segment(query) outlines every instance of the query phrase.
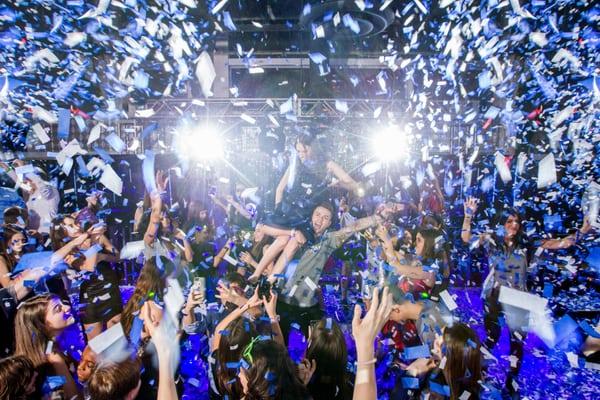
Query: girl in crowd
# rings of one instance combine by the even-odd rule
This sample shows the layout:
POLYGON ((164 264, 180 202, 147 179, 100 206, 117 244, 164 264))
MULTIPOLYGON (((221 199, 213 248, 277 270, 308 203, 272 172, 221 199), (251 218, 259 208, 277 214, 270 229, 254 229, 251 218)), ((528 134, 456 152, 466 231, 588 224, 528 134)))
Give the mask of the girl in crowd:
POLYGON ((346 370, 348 360, 347 349, 344 335, 338 324, 330 318, 324 318, 309 327, 309 340, 304 359, 300 366, 302 380, 304 381, 311 395, 315 400, 324 399, 352 399, 351 380, 346 370), (311 368, 314 373, 309 377, 311 368), (303 375, 304 370, 309 372, 303 375))
POLYGON ((62 386, 66 398, 71 399, 79 395, 75 381, 70 371, 71 360, 63 354, 56 339, 61 335, 66 328, 74 323, 74 319, 70 311, 70 306, 64 305, 56 295, 50 294, 43 294, 34 297, 22 303, 17 312, 15 320, 15 334, 16 348, 15 355, 27 357, 32 363, 39 376, 37 390, 41 393, 42 385, 49 376, 62 376, 66 380, 62 386))
POLYGON ((403 279, 397 284, 404 292, 409 293, 418 294, 422 292, 429 292, 435 283, 436 274, 429 266, 441 260, 437 260, 435 249, 435 242, 437 235, 435 231, 427 229, 418 231, 415 237, 414 258, 400 249, 396 251, 387 230, 385 226, 381 225, 377 228, 376 233, 380 240, 385 254, 387 263, 394 267, 396 274, 403 279))
POLYGON ((451 326, 445 327, 441 335, 437 335, 431 350, 432 358, 420 358, 405 367, 409 376, 421 377, 425 376, 425 387, 423 391, 428 393, 430 399, 447 399, 456 400, 463 397, 468 392, 468 399, 479 399, 481 372, 481 346, 477 334, 469 327, 461 323, 456 323, 451 326))
MULTIPOLYGON (((502 305, 498 302, 501 285, 523 291, 527 291, 527 279, 530 262, 536 250, 535 246, 528 241, 523 230, 523 221, 518 211, 513 209, 503 213, 500 222, 501 234, 483 234, 473 237, 471 233, 471 221, 478 208, 478 201, 471 197, 464 202, 464 211, 465 215, 461 234, 461 238, 464 243, 469 243, 473 240, 476 246, 484 246, 490 269, 488 277, 484 283, 482 296, 485 300, 485 308, 484 323, 487 334, 485 345, 489 350, 494 348, 500 337, 501 331, 500 318, 504 314, 510 333, 510 353, 517 358, 516 363, 512 363, 505 385, 510 392, 514 391, 513 381, 520 370, 528 322, 526 317, 516 312, 505 314, 502 305)), ((573 245, 580 234, 585 234, 591 228, 585 220, 584 226, 576 235, 572 235, 562 239, 550 239, 542 241, 539 245, 542 249, 564 249, 573 245)))
MULTIPOLYGON (((125 336, 129 338, 130 343, 137 349, 137 354, 141 361, 143 368, 141 376, 141 388, 136 398, 140 400, 153 400, 157 398, 159 373, 153 361, 154 346, 147 328, 148 323, 157 323, 162 320, 163 312, 162 304, 167 286, 166 277, 173 273, 175 267, 171 261, 165 257, 153 257, 146 260, 138 278, 134 292, 124 308, 122 315, 121 322, 125 336), (149 321, 145 323, 140 319, 140 313, 143 308, 148 309, 149 321)), ((177 389, 180 395, 183 390, 183 383, 177 371, 177 389)), ((174 339, 172 346, 179 346, 179 341, 174 339)))
POLYGON ((290 358, 283 344, 271 340, 253 342, 244 352, 244 359, 250 365, 249 369, 242 367, 239 374, 239 378, 243 388, 245 400, 263 400, 267 399, 278 400, 282 399, 291 400, 302 400, 311 399, 311 395, 299 377, 297 368, 290 358))
POLYGON ((122 309, 122 301, 119 285, 120 279, 112 264, 119 260, 118 253, 116 249, 104 234, 104 228, 100 226, 91 227, 84 233, 80 226, 72 216, 63 216, 54 220, 51 235, 53 249, 63 256, 66 263, 72 268, 80 272, 82 279, 79 289, 80 319, 83 324, 88 341, 100 334, 105 328, 109 328, 119 322, 122 309))
POLYGON ((156 175, 157 191, 150 194, 151 202, 151 212, 145 230, 143 230, 144 220, 140 225, 140 230, 144 231, 144 242, 146 246, 144 253, 146 259, 157 256, 166 257, 173 261, 176 267, 175 276, 178 276, 183 267, 193 260, 193 252, 189 241, 186 235, 182 230, 175 227, 168 209, 164 206, 161 193, 165 192, 168 182, 168 180, 160 170, 156 175))
POLYGON ((0 360, 0 400, 25 400, 36 391, 36 383, 37 373, 31 361, 26 356, 13 356, 0 360))
POLYGON ((282 270, 293 257, 298 248, 307 241, 312 243, 314 236, 310 222, 310 218, 315 207, 324 201, 328 200, 332 177, 337 179, 336 184, 348 190, 354 191, 358 189, 358 183, 323 151, 314 135, 302 134, 296 142, 296 151, 299 159, 293 159, 277 186, 275 198, 276 209, 273 215, 265 221, 264 234, 274 237, 274 242, 265 253, 259 262, 255 271, 249 279, 253 281, 258 279, 268 265, 274 261, 281 252, 275 270, 282 270), (290 228, 294 229, 295 235, 290 236, 286 231, 290 228))
POLYGON ((3 227, 2 240, 0 243, 0 285, 5 288, 13 285, 15 279, 20 279, 17 277, 11 277, 11 274, 25 251, 25 247, 28 242, 27 235, 25 231, 17 226, 13 225, 6 225, 3 227))
MULTIPOLYGON (((265 234, 260 224, 255 230, 252 237, 252 248, 247 252, 242 252, 240 255, 240 260, 249 266, 253 268, 258 268, 258 261, 256 260, 261 260, 265 252, 266 252, 273 241, 273 238, 265 234)), ((266 266, 265 271, 269 274, 272 269, 273 263, 266 266)))

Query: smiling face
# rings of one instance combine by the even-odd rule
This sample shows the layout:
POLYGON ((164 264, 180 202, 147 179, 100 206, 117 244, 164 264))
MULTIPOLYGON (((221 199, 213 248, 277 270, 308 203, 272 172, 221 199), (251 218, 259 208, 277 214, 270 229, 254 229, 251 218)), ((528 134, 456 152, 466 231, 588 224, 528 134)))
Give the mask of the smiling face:
POLYGON ((62 225, 65 230, 67 233, 68 237, 73 238, 80 236, 83 233, 79 224, 78 224, 74 218, 70 217, 65 217, 63 220, 62 225))
POLYGON ((318 206, 313 212, 311 220, 313 229, 318 237, 319 236, 328 229, 332 222, 332 215, 331 211, 324 207, 318 206))
POLYGON ((295 147, 297 152, 298 156, 302 162, 304 162, 309 159, 311 159, 312 153, 312 151, 311 146, 305 145, 299 142, 297 142, 295 147))
POLYGON ((71 307, 62 303, 60 298, 54 296, 48 304, 46 311, 45 321, 46 327, 54 336, 60 333, 66 328, 74 323, 74 318, 71 313, 71 307))
POLYGON ((505 223, 504 224, 505 236, 507 239, 511 239, 515 237, 519 231, 521 226, 519 218, 515 215, 509 215, 505 223))
POLYGON ((8 247, 12 253, 17 254, 18 254, 22 253, 23 249, 23 248, 27 243, 27 239, 23 233, 17 232, 10 237, 8 243, 8 247))

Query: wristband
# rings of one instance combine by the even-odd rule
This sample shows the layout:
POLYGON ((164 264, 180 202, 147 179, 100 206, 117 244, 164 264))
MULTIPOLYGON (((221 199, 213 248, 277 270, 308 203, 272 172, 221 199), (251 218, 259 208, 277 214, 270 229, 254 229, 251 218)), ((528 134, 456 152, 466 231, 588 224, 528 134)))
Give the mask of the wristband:
POLYGON ((273 324, 275 323, 279 323, 280 321, 280 317, 281 316, 277 315, 273 318, 270 318, 270 322, 273 324))
POLYGON ((377 362, 377 358, 374 358, 368 361, 357 363, 357 368, 361 368, 362 367, 371 365, 376 363, 377 362))

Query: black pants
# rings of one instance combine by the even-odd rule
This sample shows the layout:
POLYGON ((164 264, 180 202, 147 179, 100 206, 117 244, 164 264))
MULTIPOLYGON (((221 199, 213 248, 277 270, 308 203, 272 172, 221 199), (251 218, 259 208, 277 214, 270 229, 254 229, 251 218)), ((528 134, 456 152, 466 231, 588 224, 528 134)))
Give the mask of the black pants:
MULTIPOLYGON (((498 300, 499 296, 499 288, 494 288, 485 300, 485 305, 484 324, 487 335, 485 342, 485 346, 491 351, 497 343, 500 337, 502 329, 500 322, 500 317, 504 315, 502 307, 498 300)), ((517 359, 515 366, 511 366, 509 377, 513 378, 517 376, 521 367, 523 356, 524 343, 527 336, 526 332, 520 329, 514 329, 509 326, 510 338, 510 354, 517 359)))
POLYGON ((280 325, 286 344, 288 343, 289 335, 291 328, 291 324, 295 323, 299 325, 301 330, 306 338, 308 335, 308 328, 312 320, 320 320, 324 314, 318 304, 311 307, 301 307, 293 305, 290 305, 284 302, 278 300, 277 305, 277 312, 280 317, 280 325))

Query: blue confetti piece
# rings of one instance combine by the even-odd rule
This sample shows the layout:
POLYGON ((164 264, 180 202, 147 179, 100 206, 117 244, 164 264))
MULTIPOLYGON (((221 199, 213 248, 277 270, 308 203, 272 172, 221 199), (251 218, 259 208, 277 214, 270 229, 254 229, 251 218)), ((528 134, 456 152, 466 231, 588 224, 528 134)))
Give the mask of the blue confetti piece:
POLYGON ((419 387, 419 379, 414 377, 405 377, 401 378, 402 387, 406 389, 418 389, 419 387))
POLYGON ((587 321, 584 320, 579 323, 579 325, 586 334, 596 339, 600 339, 600 333, 595 330, 587 321))
POLYGON ((66 382, 66 378, 63 376, 48 376, 45 381, 43 391, 44 393, 48 393, 57 389, 63 386, 66 382))
POLYGON ((410 347, 405 348, 402 354, 404 360, 412 360, 420 358, 427 358, 431 356, 429 346, 425 345, 418 346, 410 347))
POLYGON ((135 316, 133 320, 132 325, 129 336, 132 345, 137 346, 140 342, 141 340, 141 336, 143 328, 143 321, 137 316, 135 316))
POLYGON ((240 367, 241 363, 242 362, 227 362, 226 365, 227 368, 230 369, 238 369, 240 367))
POLYGON ((447 385, 442 385, 433 381, 429 381, 430 390, 434 392, 442 395, 448 397, 450 397, 450 387, 447 385))
POLYGON ((59 139, 68 139, 69 135, 71 116, 70 110, 66 109, 58 109, 58 123, 57 134, 59 139))
POLYGON ((554 286, 550 283, 546 282, 544 285, 543 292, 543 297, 547 298, 551 298, 553 294, 554 286))

